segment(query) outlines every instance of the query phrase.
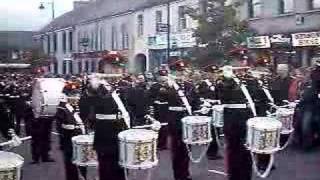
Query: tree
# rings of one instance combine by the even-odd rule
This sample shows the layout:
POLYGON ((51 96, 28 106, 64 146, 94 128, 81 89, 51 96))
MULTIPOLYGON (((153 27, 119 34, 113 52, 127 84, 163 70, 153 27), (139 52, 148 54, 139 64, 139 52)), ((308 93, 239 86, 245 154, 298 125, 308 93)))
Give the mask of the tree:
POLYGON ((202 65, 210 63, 219 64, 223 63, 226 61, 230 60, 228 53, 230 50, 243 44, 251 33, 249 30, 246 22, 241 22, 237 17, 236 8, 245 0, 240 0, 236 3, 226 4, 228 0, 202 0, 199 8, 195 9, 193 8, 189 8, 187 13, 194 19, 198 21, 198 27, 195 31, 195 37, 197 38, 199 46, 193 49, 193 55, 197 60, 197 64, 202 65))

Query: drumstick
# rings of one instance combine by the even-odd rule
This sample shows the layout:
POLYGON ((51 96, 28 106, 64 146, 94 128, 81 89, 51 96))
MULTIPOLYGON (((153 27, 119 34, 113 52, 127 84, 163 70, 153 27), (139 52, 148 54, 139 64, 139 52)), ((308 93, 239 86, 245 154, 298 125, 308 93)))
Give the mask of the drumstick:
MULTIPOLYGON (((0 146, 6 146, 11 144, 13 140, 9 140, 11 141, 5 142, 0 144, 0 146)), ((23 141, 29 140, 33 137, 29 136, 26 136, 28 137, 20 138, 21 141, 23 141)))
MULTIPOLYGON (((150 128, 153 126, 151 125, 142 125, 144 126, 139 126, 131 127, 134 129, 139 129, 150 128)), ((161 126, 166 126, 169 124, 167 123, 161 123, 161 126)))

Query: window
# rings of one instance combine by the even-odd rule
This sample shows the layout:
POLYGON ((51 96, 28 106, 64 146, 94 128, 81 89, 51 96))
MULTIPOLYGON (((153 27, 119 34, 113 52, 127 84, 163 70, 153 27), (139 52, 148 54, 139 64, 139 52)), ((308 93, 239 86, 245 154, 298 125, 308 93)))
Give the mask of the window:
POLYGON ((73 33, 71 30, 69 33, 69 50, 70 52, 73 51, 73 33))
POLYGON ((156 23, 162 23, 162 11, 156 11, 156 23))
POLYGON ((99 45, 98 44, 98 33, 96 33, 98 32, 94 33, 95 40, 94 49, 97 50, 98 50, 99 45))
POLYGON ((250 18, 260 17, 262 14, 262 7, 263 5, 262 0, 250 0, 249 3, 249 12, 250 18))
POLYGON ((85 72, 89 73, 89 61, 85 61, 85 72))
POLYGON ((79 74, 82 73, 82 62, 80 61, 78 61, 78 70, 79 74))
POLYGON ((312 10, 316 9, 320 9, 320 0, 310 0, 310 8, 308 9, 312 10))
POLYGON ((67 48, 66 45, 67 41, 66 32, 63 32, 62 37, 62 47, 63 45, 62 49, 63 47, 63 52, 65 53, 67 48))
POLYGON ((104 50, 105 35, 105 32, 103 28, 100 28, 100 50, 104 50))
POLYGON ((49 55, 51 51, 51 39, 49 34, 47 37, 47 51, 49 55))
POLYGON ((91 68, 92 72, 96 72, 96 64, 95 60, 92 60, 91 63, 91 68))
POLYGON ((53 44, 54 52, 58 51, 57 50, 57 35, 55 32, 53 35, 53 44))
POLYGON ((181 30, 186 29, 187 23, 186 19, 185 6, 179 6, 178 11, 178 15, 179 21, 178 19, 179 23, 178 21, 179 25, 179 29, 181 30))
POLYGON ((144 22, 143 15, 138 15, 138 26, 137 33, 139 37, 143 35, 144 31, 143 30, 144 26, 143 28, 144 24, 144 22))
POLYGON ((129 47, 129 37, 126 25, 124 24, 121 25, 122 40, 122 49, 128 49, 129 47))
POLYGON ((67 74, 67 63, 70 61, 63 61, 63 74, 67 74))
POLYGON ((294 0, 280 0, 279 3, 279 13, 282 14, 289 13, 294 11, 294 0))
POLYGON ((70 64, 69 68, 70 74, 73 74, 74 70, 73 72, 73 62, 71 61, 69 61, 69 66, 70 64))
POLYGON ((115 26, 112 26, 112 38, 111 36, 112 40, 112 50, 117 50, 117 31, 115 26))

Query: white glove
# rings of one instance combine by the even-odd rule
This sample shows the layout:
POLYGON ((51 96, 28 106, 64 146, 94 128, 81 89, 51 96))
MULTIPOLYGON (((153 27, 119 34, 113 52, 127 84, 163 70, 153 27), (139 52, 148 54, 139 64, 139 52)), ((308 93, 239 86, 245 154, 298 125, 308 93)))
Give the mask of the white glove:
POLYGON ((16 147, 22 144, 22 142, 18 136, 14 136, 11 141, 12 141, 12 145, 11 143, 9 146, 11 145, 11 147, 16 147))
POLYGON ((161 128, 161 123, 158 121, 154 121, 152 125, 151 124, 151 129, 155 131, 159 131, 161 128))

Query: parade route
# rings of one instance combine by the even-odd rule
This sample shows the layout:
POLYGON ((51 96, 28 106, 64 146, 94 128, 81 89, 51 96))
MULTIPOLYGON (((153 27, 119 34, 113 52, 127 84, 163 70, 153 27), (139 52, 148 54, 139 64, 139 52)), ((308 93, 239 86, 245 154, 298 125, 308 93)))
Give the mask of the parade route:
MULTIPOLYGON (((271 176, 265 179, 270 180, 319 180, 319 174, 320 154, 319 149, 307 153, 292 149, 288 149, 276 155, 276 170, 272 171, 271 176)), ((25 159, 25 163, 23 169, 23 176, 22 180, 64 180, 64 171, 62 155, 59 149, 58 140, 57 135, 52 135, 52 149, 51 153, 56 162, 52 163, 43 163, 34 165, 30 164, 31 160, 30 147, 30 141, 26 142, 19 147, 13 150, 13 151, 22 155, 25 159)), ((223 160, 213 161, 205 159, 199 164, 193 164, 191 168, 193 176, 193 180, 225 180, 226 176, 224 175, 223 160)), ((171 166, 170 154, 168 150, 160 152, 160 165, 154 170, 152 180, 173 180, 171 166)), ((258 178, 254 175, 254 180, 259 180, 262 178, 258 178)))

